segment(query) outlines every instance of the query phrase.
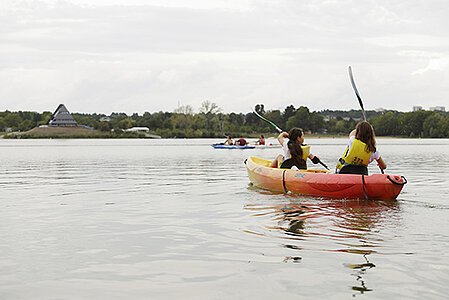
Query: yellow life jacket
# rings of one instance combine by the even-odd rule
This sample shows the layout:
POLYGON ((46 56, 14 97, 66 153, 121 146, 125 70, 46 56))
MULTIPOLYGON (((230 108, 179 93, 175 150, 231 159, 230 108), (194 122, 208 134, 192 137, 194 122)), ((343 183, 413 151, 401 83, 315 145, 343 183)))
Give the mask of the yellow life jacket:
POLYGON ((372 153, 372 151, 367 150, 366 144, 358 139, 354 139, 351 148, 347 147, 342 158, 341 157, 339 162, 336 167, 339 171, 344 165, 350 164, 361 165, 367 165, 370 157, 372 153))
POLYGON ((305 145, 301 145, 302 150, 303 154, 302 157, 307 163, 307 159, 309 155, 310 150, 310 146, 306 144, 305 145))
MULTIPOLYGON (((300 145, 301 148, 303 153, 302 157, 305 162, 307 163, 307 159, 309 155, 310 151, 310 146, 306 144, 305 144, 300 145)), ((291 158, 291 154, 290 157, 286 158, 285 156, 284 158, 281 163, 281 164, 278 165, 278 168, 280 168, 280 166, 282 163, 284 161, 290 158, 291 158)))

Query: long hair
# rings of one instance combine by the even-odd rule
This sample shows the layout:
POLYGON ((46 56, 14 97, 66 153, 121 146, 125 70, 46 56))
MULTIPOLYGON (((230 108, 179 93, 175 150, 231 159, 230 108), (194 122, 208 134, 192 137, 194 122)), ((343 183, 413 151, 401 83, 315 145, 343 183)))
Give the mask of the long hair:
POLYGON ((300 128, 292 128, 289 133, 289 140, 287 144, 291 155, 291 157, 295 165, 301 165, 305 163, 305 161, 302 156, 303 156, 303 152, 301 147, 297 140, 298 137, 302 137, 303 135, 303 130, 300 128))
POLYGON ((356 126, 356 133, 355 138, 365 143, 366 145, 367 150, 371 152, 375 152, 376 150, 376 146, 375 135, 374 130, 371 124, 365 121, 360 121, 356 126))

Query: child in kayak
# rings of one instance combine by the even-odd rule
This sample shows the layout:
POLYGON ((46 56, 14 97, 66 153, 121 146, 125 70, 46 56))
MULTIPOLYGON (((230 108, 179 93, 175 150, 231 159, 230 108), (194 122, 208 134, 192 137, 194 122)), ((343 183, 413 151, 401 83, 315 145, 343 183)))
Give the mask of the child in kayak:
POLYGON ((232 136, 227 136, 227 138, 225 142, 222 144, 227 145, 233 145, 234 143, 231 137, 232 136))
POLYGON ((320 161, 318 157, 310 153, 310 146, 304 144, 304 134, 302 128, 292 128, 289 133, 285 132, 281 132, 277 138, 279 142, 283 147, 284 155, 278 155, 271 165, 271 167, 275 168, 294 169, 307 169, 307 165, 306 161, 308 157, 315 165, 320 161), (288 140, 284 139, 288 138, 288 140))
POLYGON ((244 136, 240 136, 240 140, 239 138, 235 143, 235 145, 244 146, 248 144, 247 141, 242 137, 244 136))
POLYGON ((382 170, 387 168, 387 166, 376 147, 375 135, 374 130, 370 123, 363 121, 357 124, 355 129, 349 134, 349 142, 343 157, 339 159, 339 162, 336 167, 336 172, 343 174, 345 173, 360 174, 368 175, 367 165, 376 159, 378 165, 382 170))
POLYGON ((256 144, 259 145, 265 145, 265 139, 263 135, 260 135, 260 137, 258 141, 256 141, 256 144))

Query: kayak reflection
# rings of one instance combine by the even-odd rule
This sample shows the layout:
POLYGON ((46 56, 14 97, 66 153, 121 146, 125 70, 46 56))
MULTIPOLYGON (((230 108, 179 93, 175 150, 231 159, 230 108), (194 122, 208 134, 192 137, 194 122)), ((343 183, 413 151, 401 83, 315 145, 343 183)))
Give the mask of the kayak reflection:
MULTIPOLYGON (((348 262, 343 262, 343 266, 351 271, 350 275, 356 277, 357 285, 351 286, 352 290, 364 293, 373 290, 368 288, 363 277, 367 271, 376 267, 374 263, 368 260, 369 255, 378 253, 385 254, 385 241, 381 231, 384 226, 395 226, 398 219, 399 202, 393 200, 375 201, 355 199, 345 200, 306 197, 295 195, 282 195, 266 191, 257 190, 266 196, 268 202, 255 204, 249 203, 244 208, 255 212, 253 216, 270 216, 274 224, 266 224, 256 232, 248 232, 270 237, 280 238, 284 240, 283 247, 301 252, 303 255, 308 251, 355 254, 344 258, 352 260, 348 262), (277 203, 272 205, 268 203, 277 203)), ((304 256, 286 256, 284 261, 303 262, 304 256), (291 257, 297 257, 296 261, 291 257)))

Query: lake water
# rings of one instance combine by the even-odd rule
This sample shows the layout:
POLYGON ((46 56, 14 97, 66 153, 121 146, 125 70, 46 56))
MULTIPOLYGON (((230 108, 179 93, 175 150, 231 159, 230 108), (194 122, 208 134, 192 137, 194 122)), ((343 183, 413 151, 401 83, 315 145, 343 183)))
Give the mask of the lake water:
MULTIPOLYGON (((251 187, 243 161, 250 155, 273 159, 282 149, 216 150, 209 146, 219 140, 0 140, 0 299, 342 299, 354 297, 372 299, 446 299, 449 274, 449 140, 411 139, 378 139, 378 147, 388 166, 388 173, 406 176, 408 182, 396 201, 335 200, 269 192, 251 187)), ((320 156, 323 162, 333 166, 345 148, 346 139, 308 139, 312 153, 320 156)), ((379 173, 375 166, 370 166, 370 173, 379 173)))

